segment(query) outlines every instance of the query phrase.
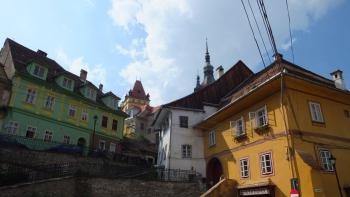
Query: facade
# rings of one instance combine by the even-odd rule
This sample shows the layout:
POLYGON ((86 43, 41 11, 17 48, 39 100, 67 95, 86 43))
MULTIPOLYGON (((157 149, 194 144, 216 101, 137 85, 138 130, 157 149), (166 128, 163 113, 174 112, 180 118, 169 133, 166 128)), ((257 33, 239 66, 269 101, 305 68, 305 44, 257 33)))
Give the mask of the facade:
POLYGON ((102 92, 102 85, 98 88, 87 80, 87 72, 82 69, 79 77, 65 70, 53 60, 47 57, 46 53, 40 50, 36 52, 21 45, 7 38, 1 51, 0 61, 4 66, 7 77, 12 81, 11 95, 5 120, 1 130, 2 134, 17 136, 16 141, 24 145, 29 148, 38 149, 54 149, 63 145, 70 146, 91 147, 95 149, 107 150, 115 153, 117 145, 122 137, 124 120, 127 115, 118 108, 118 102, 120 99, 111 92, 105 93, 102 92), (38 144, 39 141, 43 143, 38 144))
POLYGON ((158 107, 154 107, 150 106, 150 95, 148 94, 146 95, 141 81, 137 80, 136 79, 133 89, 129 91, 129 93, 125 96, 125 100, 123 102, 121 106, 122 110, 128 114, 129 116, 125 121, 124 135, 135 139, 146 138, 150 143, 155 144, 156 142, 156 133, 152 125, 153 120, 155 112, 158 110, 158 107))
POLYGON ((218 180, 225 178, 233 182, 231 189, 236 188, 239 196, 289 196, 293 188, 303 196, 340 196, 335 173, 335 168, 339 176, 340 186, 344 196, 349 190, 350 180, 347 166, 350 162, 350 114, 350 92, 345 89, 340 71, 333 73, 334 81, 327 79, 282 59, 279 55, 275 62, 263 70, 253 75, 235 91, 226 97, 231 101, 215 113, 194 127, 202 130, 204 138, 204 154, 206 165, 208 186, 219 183, 212 188, 219 188, 223 182, 218 180), (331 163, 331 154, 336 158, 336 169, 331 163))
POLYGON ((199 84, 199 78, 195 91, 191 94, 179 99, 161 106, 156 116, 153 124, 159 131, 160 137, 158 151, 158 156, 157 165, 169 169, 195 170, 205 176, 206 172, 205 167, 205 159, 203 151, 204 147, 203 142, 203 132, 192 127, 194 126, 215 112, 227 101, 221 99, 247 78, 252 75, 252 71, 241 61, 237 62, 233 67, 214 81, 213 72, 208 51, 208 48, 206 51, 206 63, 204 67, 204 83, 199 84))

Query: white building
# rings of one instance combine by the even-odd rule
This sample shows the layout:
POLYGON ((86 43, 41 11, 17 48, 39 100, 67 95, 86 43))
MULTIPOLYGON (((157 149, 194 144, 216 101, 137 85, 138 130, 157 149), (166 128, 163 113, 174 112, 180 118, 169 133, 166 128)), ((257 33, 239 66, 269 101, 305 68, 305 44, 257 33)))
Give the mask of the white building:
POLYGON ((221 65, 218 70, 219 78, 215 81, 213 74, 213 67, 210 63, 210 57, 207 49, 205 58, 206 63, 204 67, 204 78, 201 84, 197 75, 197 84, 193 93, 189 95, 169 103, 161 106, 157 114, 153 123, 154 127, 159 129, 159 141, 157 165, 162 166, 167 169, 171 169, 194 170, 201 173, 204 178, 206 174, 206 162, 207 158, 204 158, 203 136, 201 131, 192 128, 198 123, 215 112, 228 102, 230 98, 225 97, 239 85, 247 81, 253 76, 253 72, 241 61, 238 62, 224 74, 221 65))

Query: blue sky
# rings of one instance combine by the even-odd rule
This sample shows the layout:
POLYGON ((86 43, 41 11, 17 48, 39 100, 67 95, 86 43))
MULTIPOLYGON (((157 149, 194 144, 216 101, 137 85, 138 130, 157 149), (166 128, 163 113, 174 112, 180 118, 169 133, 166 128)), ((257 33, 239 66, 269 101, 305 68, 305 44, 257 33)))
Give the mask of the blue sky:
MULTIPOLYGON (((210 54, 214 68, 222 64, 226 71, 241 58, 252 70, 257 71, 263 68, 260 59, 241 5, 239 1, 224 0, 220 1, 198 0, 115 0, 108 1, 84 0, 69 1, 39 0, 26 1, 22 0, 0 0, 1 10, 0 15, 1 19, 0 36, 2 42, 8 37, 34 50, 40 49, 47 52, 49 57, 57 61, 68 70, 78 74, 81 68, 88 70, 88 79, 96 84, 103 83, 105 92, 111 90, 122 98, 132 86, 136 78, 142 80, 146 90, 151 96, 152 104, 161 104, 178 98, 192 92, 195 84, 195 77, 198 72, 201 76, 204 63, 205 37, 208 37, 210 54)), ((343 0, 289 0, 294 38, 295 63, 329 78, 329 73, 337 69, 343 70, 347 87, 350 88, 350 62, 348 58, 350 49, 350 28, 348 20, 350 16, 350 2, 343 0)), ((287 60, 291 60, 290 51, 288 47, 288 27, 284 1, 276 0, 266 1, 266 5, 279 50, 287 60)), ((255 12, 256 8, 255 0, 251 0, 255 12)))

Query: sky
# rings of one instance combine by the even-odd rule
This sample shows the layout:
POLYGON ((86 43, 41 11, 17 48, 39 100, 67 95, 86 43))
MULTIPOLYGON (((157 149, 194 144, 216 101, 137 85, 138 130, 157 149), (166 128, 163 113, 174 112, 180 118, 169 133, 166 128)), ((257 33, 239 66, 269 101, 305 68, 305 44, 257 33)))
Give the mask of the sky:
MULTIPOLYGON (((136 79, 141 80, 145 89, 150 95, 152 105, 160 105, 192 93, 196 82, 196 75, 199 74, 202 80, 205 51, 205 41, 207 37, 212 64, 215 68, 222 65, 226 71, 240 59, 255 72, 261 70, 264 66, 260 57, 240 1, 224 0, 215 1, 209 0, 70 0, 6 0, 0 0, 1 10, 0 42, 4 42, 6 38, 10 38, 23 45, 34 50, 40 49, 48 53, 48 57, 55 60, 66 69, 78 75, 81 69, 88 70, 88 79, 97 86, 102 83, 106 92, 110 90, 123 99, 126 94, 132 87, 136 79)), ((350 2, 345 0, 288 0, 290 11, 295 63, 325 77, 330 78, 329 73, 339 68, 343 71, 347 87, 350 88, 350 37, 350 2)), ((278 49, 287 61, 292 61, 286 4, 284 0, 267 0, 265 4, 278 49)), ((272 54, 255 0, 250 0, 253 12, 256 17, 269 52, 263 54, 266 64, 270 63, 269 58, 272 54)), ((255 24, 248 6, 248 0, 244 0, 253 24, 255 24)), ((259 35, 254 25, 257 39, 259 35)), ((258 39, 262 49, 262 41, 258 39)))

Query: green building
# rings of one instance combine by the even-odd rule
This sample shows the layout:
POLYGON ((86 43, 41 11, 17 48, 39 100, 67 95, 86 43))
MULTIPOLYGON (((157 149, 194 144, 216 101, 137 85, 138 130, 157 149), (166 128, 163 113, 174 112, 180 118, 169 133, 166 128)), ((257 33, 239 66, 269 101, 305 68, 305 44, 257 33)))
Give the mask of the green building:
POLYGON ((111 92, 103 93, 103 84, 97 87, 87 80, 87 71, 81 70, 80 76, 75 75, 65 70, 55 61, 47 57, 46 53, 40 50, 36 52, 21 45, 10 39, 6 39, 0 54, 0 63, 2 63, 7 76, 11 81, 11 91, 6 113, 1 129, 2 136, 11 136, 18 143, 32 149, 48 149, 76 147, 92 147, 96 149, 114 152, 118 149, 118 145, 123 136, 124 120, 128 115, 121 111, 118 105, 120 98, 111 92))

